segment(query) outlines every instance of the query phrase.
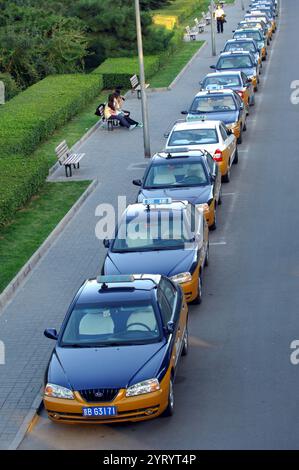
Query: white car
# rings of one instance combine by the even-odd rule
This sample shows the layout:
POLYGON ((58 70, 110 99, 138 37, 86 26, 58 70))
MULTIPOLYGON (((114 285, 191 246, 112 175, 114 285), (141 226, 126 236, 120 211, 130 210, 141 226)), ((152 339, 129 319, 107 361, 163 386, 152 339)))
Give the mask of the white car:
POLYGON ((228 129, 222 121, 196 120, 188 122, 179 122, 175 124, 169 134, 166 145, 165 151, 171 152, 173 149, 183 147, 189 150, 207 150, 218 164, 220 168, 222 176, 222 180, 227 183, 230 179, 230 173, 231 165, 238 162, 237 139, 230 129, 228 129))

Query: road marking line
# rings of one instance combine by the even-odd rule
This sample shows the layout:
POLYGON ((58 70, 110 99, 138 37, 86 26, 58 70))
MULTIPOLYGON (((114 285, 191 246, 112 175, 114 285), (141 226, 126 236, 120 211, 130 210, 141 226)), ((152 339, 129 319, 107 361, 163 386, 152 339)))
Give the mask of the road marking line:
POLYGON ((222 193, 222 196, 231 196, 237 194, 235 192, 232 192, 228 193, 222 193))
POLYGON ((214 245, 212 246, 219 245, 226 245, 226 242, 224 241, 221 241, 217 242, 210 242, 209 244, 210 246, 214 245))

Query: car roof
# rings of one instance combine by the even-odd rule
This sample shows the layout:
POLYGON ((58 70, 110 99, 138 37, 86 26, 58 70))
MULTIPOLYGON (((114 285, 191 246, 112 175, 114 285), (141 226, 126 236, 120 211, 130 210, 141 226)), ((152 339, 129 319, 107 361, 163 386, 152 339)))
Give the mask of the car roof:
POLYGON ((241 71, 239 70, 234 70, 230 71, 225 71, 213 72, 209 73, 205 76, 203 80, 210 77, 220 76, 229 75, 238 75, 238 77, 241 73, 241 71))
POLYGON ((232 90, 228 88, 226 89, 208 90, 201 91, 196 94, 195 97, 195 98, 197 97, 211 95, 235 95, 235 92, 232 90))
POLYGON ((254 42, 256 41, 252 38, 233 38, 226 41, 226 43, 245 42, 243 41, 248 42, 254 42))
POLYGON ((219 57, 235 56, 238 55, 252 55, 250 51, 239 50, 237 51, 230 51, 222 52, 219 57))
MULTIPOLYGON (((180 212, 185 211, 190 203, 187 201, 183 201, 179 200, 177 201, 173 201, 168 204, 151 204, 150 207, 151 210, 159 211, 160 210, 170 210, 176 212, 180 212)), ((136 217, 136 214, 146 214, 148 211, 148 207, 144 202, 137 203, 131 204, 125 210, 124 214, 129 217, 136 217)))
POLYGON ((252 31, 250 32, 255 31, 260 32, 260 29, 259 28, 255 28, 251 27, 249 28, 240 28, 235 30, 234 34, 238 32, 242 33, 243 31, 243 34, 245 30, 249 32, 252 31))
POLYGON ((86 280, 82 287, 78 297, 76 300, 76 304, 94 303, 98 301, 102 301, 104 296, 105 301, 114 301, 119 299, 130 300, 134 297, 137 300, 144 298, 149 300, 152 296, 151 291, 157 287, 161 279, 161 275, 145 274, 135 274, 133 275, 105 276, 100 276, 97 278, 93 278, 86 280), (105 278, 107 282, 104 282, 105 278))
POLYGON ((204 120, 199 120, 184 122, 176 123, 173 127, 171 131, 175 130, 202 129, 202 128, 207 129, 213 129, 218 126, 221 122, 220 120, 206 120, 202 119, 204 120))

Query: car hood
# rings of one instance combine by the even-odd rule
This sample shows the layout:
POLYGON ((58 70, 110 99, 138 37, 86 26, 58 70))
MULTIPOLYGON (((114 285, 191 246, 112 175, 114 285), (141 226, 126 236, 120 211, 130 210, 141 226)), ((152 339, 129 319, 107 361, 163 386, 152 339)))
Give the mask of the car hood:
POLYGON ((105 260, 104 267, 104 271, 105 275, 122 274, 143 273, 162 274, 169 277, 180 273, 189 271, 191 266, 197 255, 197 250, 194 245, 194 249, 171 250, 128 252, 130 253, 117 253, 109 252, 105 260))
MULTIPOLYGON (((207 202, 212 196, 212 185, 192 187, 176 188, 142 189, 138 196, 138 202, 142 202, 144 198, 166 197, 170 197, 174 200, 186 200, 194 204, 199 204, 207 202)), ((199 149, 203 149, 203 146, 200 147, 190 146, 190 150, 199 149)))
POLYGON ((47 381, 53 383, 72 389, 76 391, 85 389, 100 388, 125 388, 130 385, 139 381, 155 377, 157 374, 163 361, 167 342, 152 343, 154 344, 100 348, 68 348, 56 347, 53 353, 49 367, 47 381))
POLYGON ((199 116, 204 116, 205 121, 206 120, 220 120, 224 122, 226 124, 230 123, 235 122, 238 120, 238 111, 225 111, 221 112, 200 113, 196 114, 188 114, 187 119, 187 121, 199 120, 199 116))

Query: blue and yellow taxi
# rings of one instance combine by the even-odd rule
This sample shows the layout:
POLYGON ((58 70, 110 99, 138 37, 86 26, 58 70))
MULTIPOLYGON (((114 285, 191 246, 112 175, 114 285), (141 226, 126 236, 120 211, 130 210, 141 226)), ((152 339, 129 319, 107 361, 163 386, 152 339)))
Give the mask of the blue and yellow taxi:
POLYGON ((179 284, 161 275, 140 274, 127 276, 102 276, 84 282, 72 301, 59 333, 53 328, 45 330, 45 336, 56 341, 45 375, 44 405, 50 419, 58 423, 107 423, 148 420, 163 414, 170 417, 174 411, 174 381, 180 357, 188 353, 188 308, 182 291, 179 284))
POLYGON ((202 284, 204 268, 208 263, 209 257, 209 230, 204 214, 204 210, 187 201, 174 201, 170 198, 148 198, 139 203, 129 205, 122 216, 116 231, 115 237, 111 240, 104 240, 104 245, 108 250, 102 269, 102 275, 127 274, 134 272, 148 272, 165 275, 182 287, 187 301, 199 304, 202 300, 202 284))

